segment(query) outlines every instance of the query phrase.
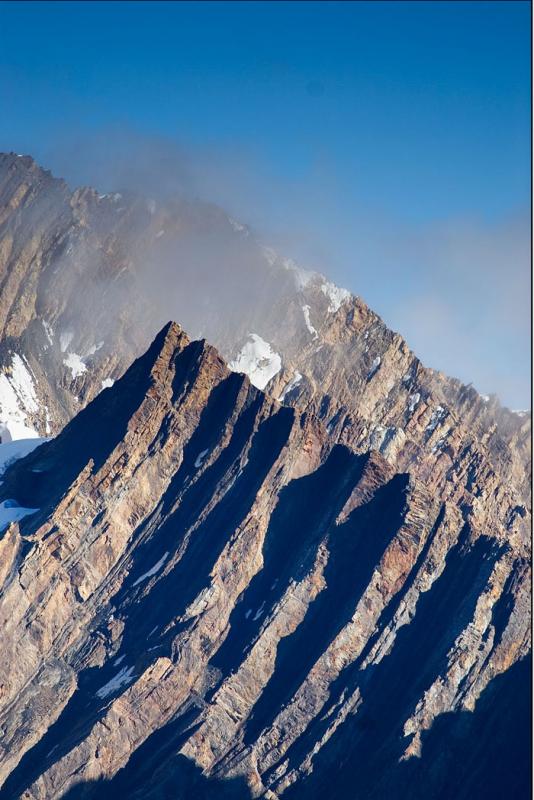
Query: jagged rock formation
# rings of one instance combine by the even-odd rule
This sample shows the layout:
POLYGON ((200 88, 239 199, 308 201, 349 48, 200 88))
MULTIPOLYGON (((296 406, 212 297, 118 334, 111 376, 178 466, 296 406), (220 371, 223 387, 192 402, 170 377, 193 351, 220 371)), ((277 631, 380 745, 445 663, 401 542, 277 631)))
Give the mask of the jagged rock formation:
POLYGON ((183 201, 161 205, 140 196, 102 195, 91 189, 69 190, 65 183, 40 168, 30 157, 0 155, 0 436, 9 440, 14 429, 18 438, 34 431, 42 436, 57 432, 87 402, 113 381, 147 346, 154 332, 168 317, 177 318, 186 329, 213 342, 234 369, 247 372, 255 385, 303 411, 308 410, 327 424, 330 434, 359 452, 378 449, 398 471, 409 470, 441 496, 459 505, 472 526, 529 550, 530 512, 530 415, 509 412, 494 398, 482 398, 474 389, 422 365, 399 335, 392 332, 362 301, 313 273, 306 272, 259 244, 248 230, 214 207, 183 201))
MULTIPOLYGON (((0 776, 4 798, 114 797, 282 797, 443 798, 502 797, 503 775, 517 797, 528 796, 528 766, 523 750, 529 739, 516 712, 529 686, 524 658, 529 651, 529 559, 517 520, 500 517, 511 497, 495 475, 442 473, 428 457, 431 410, 414 408, 400 447, 362 451, 368 435, 358 419, 346 424, 283 405, 228 368, 217 352, 203 341, 191 342, 178 325, 170 324, 112 388, 105 389, 52 440, 5 469, 0 500, 15 499, 23 508, 39 510, 10 525, 1 536, 0 776), (447 737, 466 745, 467 760, 479 770, 468 776, 452 759, 447 737), (477 496, 490 503, 483 515, 472 507, 477 496), (414 465, 410 473, 396 469, 396 462, 414 465), (516 734, 519 747, 510 747, 506 737, 516 734)), ((374 407, 396 419, 401 402, 380 405, 376 370, 374 407)), ((370 389, 362 392, 362 416, 373 413, 370 389)), ((488 446, 478 458, 484 469, 496 455, 488 446)))

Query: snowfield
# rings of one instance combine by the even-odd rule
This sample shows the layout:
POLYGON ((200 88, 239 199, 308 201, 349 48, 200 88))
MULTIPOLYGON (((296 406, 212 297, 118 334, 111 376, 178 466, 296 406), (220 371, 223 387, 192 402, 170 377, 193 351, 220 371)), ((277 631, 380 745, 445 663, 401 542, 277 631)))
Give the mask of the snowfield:
POLYGON ((73 380, 80 376, 88 370, 81 358, 78 354, 69 352, 66 357, 63 361, 64 365, 71 370, 72 378, 73 380))
POLYGON ((233 372, 245 373, 249 378, 252 384, 258 388, 263 390, 270 380, 280 371, 282 364, 280 355, 272 349, 271 345, 256 333, 250 333, 249 339, 242 348, 236 359, 227 364, 233 372))
POLYGON ((0 439, 3 443, 15 440, 34 438, 38 437, 38 433, 28 422, 28 414, 37 412, 39 408, 31 374, 25 362, 18 354, 13 354, 11 368, 7 373, 0 374, 0 439))
POLYGON ((17 460, 27 455, 48 439, 35 437, 36 438, 21 439, 0 444, 0 478, 8 467, 17 460))

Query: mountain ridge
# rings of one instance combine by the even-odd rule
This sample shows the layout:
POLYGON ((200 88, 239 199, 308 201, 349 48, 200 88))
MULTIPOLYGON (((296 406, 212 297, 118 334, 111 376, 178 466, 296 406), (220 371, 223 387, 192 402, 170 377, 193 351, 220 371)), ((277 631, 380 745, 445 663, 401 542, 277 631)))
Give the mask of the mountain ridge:
MULTIPOLYGON (((0 663, 3 797, 52 798, 73 792, 82 780, 83 797, 102 790, 101 779, 125 780, 135 752, 145 747, 159 763, 153 791, 172 778, 176 753, 211 779, 245 780, 251 796, 324 796, 320 784, 344 751, 369 760, 369 770, 355 780, 366 797, 373 797, 372 774, 393 779, 398 759, 424 756, 424 733, 446 712, 472 708, 493 678, 528 653, 528 582, 520 573, 529 567, 512 545, 475 531, 452 501, 433 496, 420 480, 396 471, 379 452, 358 453, 336 442, 320 419, 282 405, 228 369, 216 350, 205 342, 192 342, 177 324, 167 324, 150 347, 111 388, 104 389, 59 435, 6 469, 0 495, 44 504, 40 511, 9 527, 0 540, 5 571, 0 599, 5 650, 0 663), (355 735, 352 722, 372 715, 376 732, 367 724, 355 735), (383 742, 373 755, 376 736, 383 742)), ((481 736, 479 758, 488 744, 481 736)))
POLYGON ((56 435, 4 469, 0 502, 14 520, 0 535, 0 610, 5 648, 0 660, 0 797, 15 798, 90 797, 119 786, 140 797, 197 792, 296 798, 348 791, 354 780, 362 797, 392 796, 401 775, 400 800, 416 800, 415 774, 436 794, 453 779, 458 797, 468 797, 472 782, 440 752, 439 735, 457 737, 488 774, 505 775, 528 734, 523 730, 515 748, 502 741, 506 761, 498 768, 495 742, 476 727, 486 718, 494 735, 512 736, 506 702, 516 709, 530 649, 530 417, 508 411, 461 382, 424 367, 404 342, 363 301, 267 249, 219 209, 180 201, 165 205, 146 198, 70 189, 27 157, 0 156, 0 439, 56 435), (157 778, 153 784, 141 765, 145 754, 157 778), (477 743, 464 738, 470 728, 478 729, 477 743), (506 676, 522 675, 516 688, 506 676))

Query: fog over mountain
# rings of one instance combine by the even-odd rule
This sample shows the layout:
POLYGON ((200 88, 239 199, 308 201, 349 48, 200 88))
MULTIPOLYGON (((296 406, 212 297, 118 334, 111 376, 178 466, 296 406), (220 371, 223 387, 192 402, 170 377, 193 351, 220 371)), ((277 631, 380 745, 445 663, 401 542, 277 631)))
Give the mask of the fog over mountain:
MULTIPOLYGON (((529 287, 530 261, 530 218, 527 210, 517 209, 495 220, 461 213, 423 222, 402 215, 343 199, 336 175, 337 168, 326 162, 302 182, 291 185, 267 170, 258 155, 241 151, 237 145, 178 143, 170 138, 139 133, 127 126, 115 126, 87 136, 70 131, 31 153, 68 181, 70 187, 93 186, 101 192, 130 191, 165 202, 177 198, 191 202, 215 203, 251 229, 260 240, 366 299, 381 314, 390 327, 401 332, 428 365, 459 377, 485 394, 497 393, 504 404, 514 409, 527 409, 530 402, 529 287)), ((202 262, 204 274, 211 258, 202 262)), ((209 245, 203 242, 206 258, 209 245)))

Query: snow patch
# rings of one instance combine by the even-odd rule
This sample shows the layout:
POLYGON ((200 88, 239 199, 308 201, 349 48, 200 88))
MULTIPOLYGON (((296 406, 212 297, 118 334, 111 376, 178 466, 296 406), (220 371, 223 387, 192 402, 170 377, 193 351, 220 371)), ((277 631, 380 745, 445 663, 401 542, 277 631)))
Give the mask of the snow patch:
POLYGON ((433 432, 436 428, 443 420, 447 414, 446 410, 441 406, 437 406, 435 410, 432 413, 429 423, 426 427, 426 431, 433 432))
POLYGON ((37 431, 28 424, 27 415, 38 411, 39 407, 31 374, 24 361, 19 355, 15 354, 12 358, 11 366, 8 372, 0 374, 0 441, 5 442, 22 439, 34 438, 38 437, 37 431))
POLYGON ((25 508, 20 506, 16 500, 8 499, 0 503, 0 531, 3 531, 10 523, 21 520, 26 516, 34 513, 40 509, 34 508, 25 508))
POLYGON ((154 566, 141 576, 132 584, 134 587, 149 577, 153 576, 160 570, 167 559, 170 552, 166 552, 158 562, 154 566))
POLYGON ((49 323, 44 320, 42 320, 42 322, 48 341, 51 346, 53 345, 53 339, 54 333, 52 328, 49 323))
POLYGON ((69 352, 66 357, 63 361, 64 365, 71 370, 72 378, 73 380, 80 376, 88 370, 81 358, 78 354, 69 352))
POLYGON ((107 388, 111 388, 114 384, 114 380, 110 378, 105 378, 107 379, 102 380, 101 385, 102 390, 107 388))
POLYGON ((264 389, 268 382, 280 371, 282 363, 280 355, 273 350, 270 344, 255 333, 250 333, 247 341, 236 358, 227 365, 233 371, 247 374, 252 384, 260 389, 264 389))
POLYGON ((134 672, 134 667, 123 667, 115 676, 98 690, 95 695, 102 699, 103 699, 130 682, 134 679, 133 670, 134 672))
POLYGON ((205 457, 208 453, 209 451, 210 450, 206 449, 202 451, 201 451, 197 457, 194 463, 194 467, 197 469, 201 467, 205 457))
POLYGON ((410 412, 414 411, 419 402, 421 397, 419 392, 409 396, 408 401, 409 399, 409 404, 408 408, 410 412))
POLYGON ((12 464, 19 459, 24 457, 30 453, 42 443, 49 440, 44 438, 31 438, 29 439, 20 439, 15 441, 11 441, 0 445, 0 477, 4 474, 5 470, 12 464))
POLYGON ((307 329, 314 339, 318 339, 318 332, 311 323, 310 316, 310 305, 303 305, 302 308, 303 313, 305 322, 307 329))
POLYGON ((329 300, 328 313, 336 313, 344 302, 351 296, 351 293, 347 290, 336 286, 332 283, 325 281, 320 288, 322 292, 327 298, 329 300))
POLYGON ((372 363, 371 368, 367 376, 367 380, 370 380, 378 370, 380 366, 381 362, 381 358, 382 357, 379 356, 375 357, 372 363))

